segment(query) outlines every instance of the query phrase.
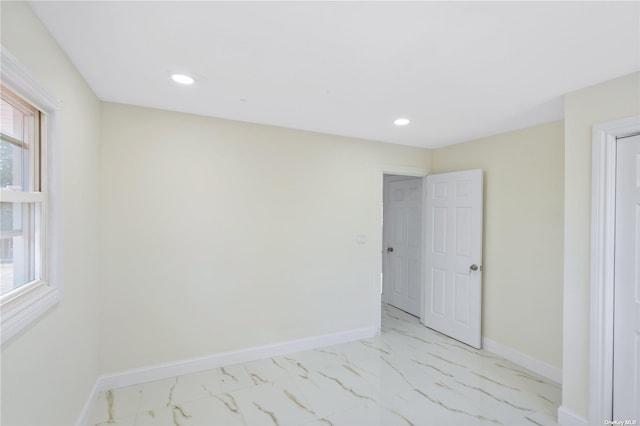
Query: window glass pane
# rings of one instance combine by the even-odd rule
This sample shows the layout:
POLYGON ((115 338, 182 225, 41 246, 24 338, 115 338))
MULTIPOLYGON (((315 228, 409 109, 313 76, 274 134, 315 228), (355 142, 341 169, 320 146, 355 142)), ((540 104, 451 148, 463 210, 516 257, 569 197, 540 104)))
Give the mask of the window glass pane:
POLYGON ((7 138, 0 137, 0 188, 21 191, 28 191, 29 186, 28 181, 29 174, 28 169, 29 154, 28 150, 18 146, 7 138))
POLYGON ((22 225, 22 205, 18 203, 1 202, 0 205, 0 230, 3 236, 13 232, 20 232, 22 225))
POLYGON ((31 114, 26 114, 3 99, 1 100, 0 117, 0 188, 18 191, 29 191, 29 133, 34 123, 34 116, 31 114))
POLYGON ((1 117, 0 124, 0 132, 20 140, 24 140, 24 132, 25 114, 2 99, 0 102, 0 113, 1 117))
POLYGON ((5 294, 39 278, 39 273, 36 269, 36 258, 39 254, 39 235, 35 232, 36 222, 36 205, 31 203, 13 203, 1 202, 0 210, 0 294, 5 294))

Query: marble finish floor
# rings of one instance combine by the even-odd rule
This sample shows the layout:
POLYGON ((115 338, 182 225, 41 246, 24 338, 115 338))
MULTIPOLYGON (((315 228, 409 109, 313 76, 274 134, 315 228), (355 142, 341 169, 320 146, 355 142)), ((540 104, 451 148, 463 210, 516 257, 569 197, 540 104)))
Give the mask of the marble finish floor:
POLYGON ((90 425, 223 425, 333 425, 338 426, 373 425, 555 425, 557 409, 561 398, 561 387, 487 351, 474 349, 422 326, 416 318, 390 306, 383 305, 382 334, 374 338, 209 370, 144 384, 111 390, 100 394, 90 420, 90 425))

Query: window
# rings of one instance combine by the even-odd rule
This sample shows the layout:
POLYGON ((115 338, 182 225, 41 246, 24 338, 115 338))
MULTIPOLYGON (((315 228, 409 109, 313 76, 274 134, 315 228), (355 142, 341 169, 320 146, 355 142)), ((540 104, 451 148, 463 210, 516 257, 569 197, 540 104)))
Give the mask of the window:
POLYGON ((5 342, 57 303, 60 297, 60 288, 50 279, 53 263, 51 238, 52 230, 49 207, 49 148, 58 104, 46 93, 28 71, 2 47, 0 61, 1 70, 0 97, 0 301, 1 343, 5 342))
POLYGON ((45 248, 44 241, 46 182, 41 179, 43 169, 42 154, 45 141, 41 132, 46 116, 3 85, 0 90, 0 189, 1 193, 0 212, 0 300, 4 301, 31 287, 46 281, 46 258, 43 254, 45 248))

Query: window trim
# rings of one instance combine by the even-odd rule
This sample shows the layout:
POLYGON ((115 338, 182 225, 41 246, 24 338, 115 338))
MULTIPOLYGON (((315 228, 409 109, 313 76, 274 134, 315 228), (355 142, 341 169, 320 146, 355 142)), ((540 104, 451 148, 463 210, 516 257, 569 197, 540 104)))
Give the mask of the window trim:
MULTIPOLYGON (((61 198, 56 183, 55 168, 50 166, 56 161, 53 155, 56 144, 56 130, 57 116, 61 103, 46 90, 26 67, 17 60, 5 47, 1 46, 0 52, 1 82, 47 116, 45 122, 41 129, 42 138, 46 138, 46 143, 41 146, 41 158, 45 160, 40 163, 41 176, 42 206, 47 206, 43 225, 44 243, 43 280, 30 283, 19 289, 9 298, 4 299, 0 307, 0 344, 4 344, 56 305, 62 299, 62 290, 59 252, 60 239, 62 232, 60 214, 53 201, 52 192, 57 191, 56 199, 61 198)), ((21 193, 2 190, 2 199, 7 201, 31 196, 39 193, 21 193)))

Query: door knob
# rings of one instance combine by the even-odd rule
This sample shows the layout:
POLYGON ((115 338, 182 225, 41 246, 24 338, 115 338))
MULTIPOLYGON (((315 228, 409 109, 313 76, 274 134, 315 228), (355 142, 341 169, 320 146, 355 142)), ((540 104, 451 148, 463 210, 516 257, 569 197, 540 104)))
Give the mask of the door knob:
POLYGON ((394 251, 393 247, 388 247, 387 250, 389 252, 393 252, 394 251))
POLYGON ((473 271, 477 271, 479 269, 477 265, 476 264, 472 264, 470 267, 470 270, 473 271))

